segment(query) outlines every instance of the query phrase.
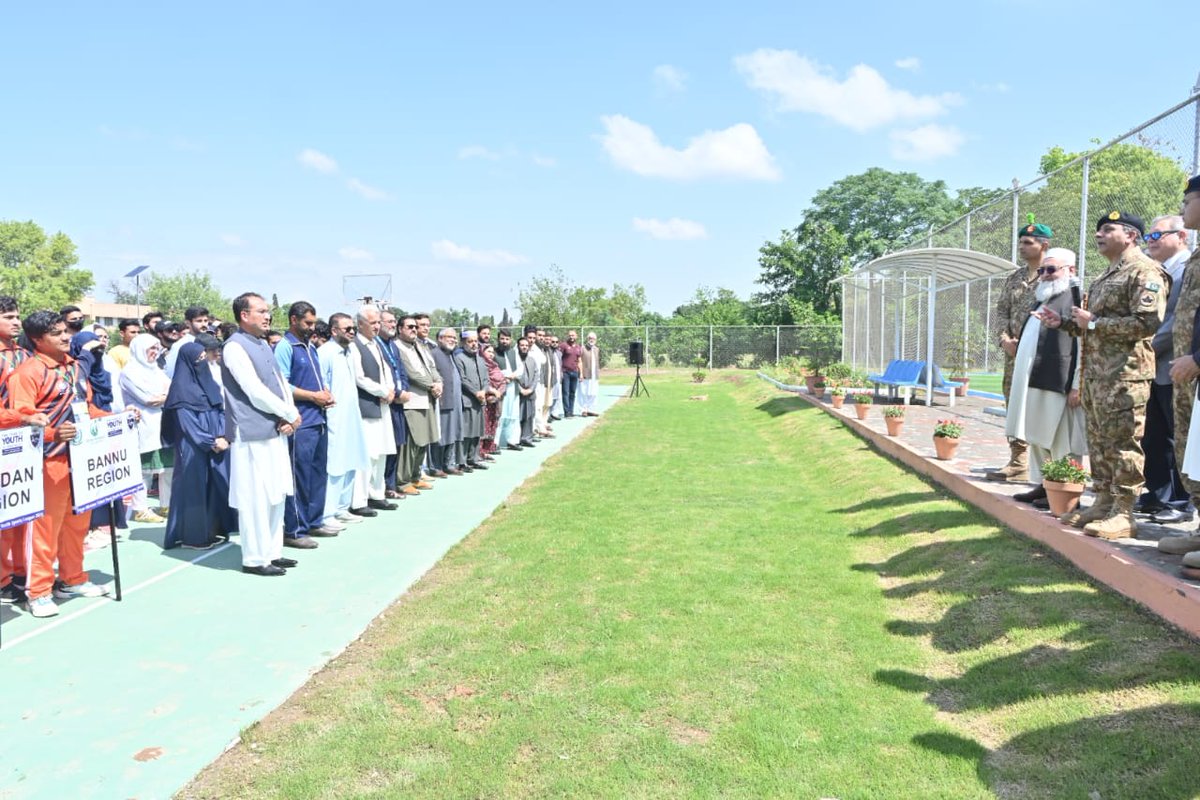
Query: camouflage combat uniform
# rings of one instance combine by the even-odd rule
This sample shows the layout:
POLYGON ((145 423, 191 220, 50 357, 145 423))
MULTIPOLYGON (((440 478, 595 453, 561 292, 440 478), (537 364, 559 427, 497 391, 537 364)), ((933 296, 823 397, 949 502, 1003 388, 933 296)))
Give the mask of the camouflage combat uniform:
MULTIPOLYGON (((1029 279, 1027 266, 1020 266, 1007 277, 1001 290, 997 306, 1000 333, 1016 340, 1020 339, 1021 333, 1030 313, 1036 306, 1036 287, 1040 278, 1036 273, 1029 279)), ((1003 394, 1007 404, 1010 395, 1015 359, 1004 352, 1003 394)))
POLYGON ((1151 339, 1163 320, 1170 280, 1158 263, 1136 250, 1125 255, 1089 286, 1087 306, 1097 324, 1094 330, 1081 329, 1070 320, 1064 320, 1063 330, 1082 338, 1083 369, 1081 398, 1085 414, 1094 490, 1099 495, 1106 494, 1130 507, 1143 486, 1144 455, 1141 446, 1151 382, 1155 374, 1155 359, 1151 339))
MULTIPOLYGON (((1190 257, 1185 267, 1176 304, 1172 330, 1173 346, 1173 359, 1192 355, 1193 326, 1197 312, 1200 308, 1200 250, 1196 250, 1190 257)), ((1192 410, 1198 384, 1194 380, 1184 384, 1175 384, 1173 395, 1173 403, 1175 426, 1175 450, 1177 463, 1181 465, 1186 450, 1192 410)), ((1193 504, 1200 509, 1200 482, 1180 474, 1193 504)))

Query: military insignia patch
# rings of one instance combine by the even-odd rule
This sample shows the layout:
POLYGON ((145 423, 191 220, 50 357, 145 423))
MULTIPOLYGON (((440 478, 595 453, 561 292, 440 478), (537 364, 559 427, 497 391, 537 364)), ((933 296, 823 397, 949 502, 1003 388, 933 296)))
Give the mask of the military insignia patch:
POLYGON ((1161 289, 1161 285, 1156 282, 1148 282, 1145 286, 1145 290, 1149 292, 1157 292, 1161 289))
POLYGON ((1028 225, 1025 230, 1028 234, 1034 231, 1035 229, 1033 225, 1028 225))
POLYGON ((1113 211, 1107 216, 1111 220, 1116 220, 1120 218, 1121 214, 1117 211, 1113 211))
POLYGON ((1153 306, 1155 303, 1155 296, 1148 292, 1143 293, 1140 299, 1140 305, 1145 306, 1153 306))

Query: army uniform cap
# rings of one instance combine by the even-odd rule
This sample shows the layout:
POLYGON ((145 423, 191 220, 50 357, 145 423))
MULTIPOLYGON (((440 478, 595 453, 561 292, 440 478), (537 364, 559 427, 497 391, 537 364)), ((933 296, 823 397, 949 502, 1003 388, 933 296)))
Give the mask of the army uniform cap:
POLYGON ((1034 224, 1030 223, 1022 227, 1020 231, 1020 236, 1028 236, 1038 238, 1049 239, 1053 237, 1053 232, 1050 226, 1040 223, 1034 224))
POLYGON ((1191 193, 1200 192, 1200 174, 1189 179, 1185 187, 1184 194, 1186 195, 1191 193))
POLYGON ((1140 217, 1120 211, 1114 210, 1101 217, 1097 222, 1096 231, 1106 224, 1111 223, 1126 225, 1135 229, 1138 231, 1139 236, 1143 236, 1145 232, 1145 228, 1144 221, 1140 217))

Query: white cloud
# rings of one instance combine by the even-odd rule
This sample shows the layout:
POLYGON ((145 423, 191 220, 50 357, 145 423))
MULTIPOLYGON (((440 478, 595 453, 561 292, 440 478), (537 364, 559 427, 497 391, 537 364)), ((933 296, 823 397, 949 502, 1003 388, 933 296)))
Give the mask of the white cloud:
POLYGON ((552 157, 544 156, 535 153, 531 157, 532 162, 539 167, 548 168, 552 168, 557 166, 557 159, 552 157))
POLYGON ((477 158, 495 161, 501 159, 501 154, 480 145, 471 145, 460 148, 458 155, 458 159, 463 160, 477 158))
POLYGON ((653 71, 653 79, 657 89, 668 92, 682 92, 685 88, 687 74, 675 66, 665 64, 656 66, 653 71))
POLYGON ((904 70, 915 71, 919 71, 921 66, 920 58, 913 56, 897 59, 894 63, 897 68, 904 70))
POLYGON ((374 260, 374 254, 366 249, 353 246, 344 246, 338 250, 338 254, 343 260, 354 261, 369 261, 374 260))
POLYGON ((708 238, 707 231, 701 223, 695 221, 674 217, 667 220, 662 220, 655 218, 639 218, 633 218, 633 228, 638 231, 646 233, 655 239, 668 240, 695 240, 708 238))
POLYGON ((446 239, 442 239, 431 243, 431 251, 436 258, 444 260, 455 261, 481 266, 510 266, 528 263, 529 259, 523 256, 499 249, 489 250, 478 250, 464 245, 460 245, 446 239))
POLYGON ((961 97, 953 92, 934 95, 914 95, 907 91, 893 87, 873 68, 864 64, 853 66, 844 80, 838 80, 832 70, 790 50, 761 49, 734 59, 735 66, 746 78, 750 86, 774 97, 778 110, 810 112, 820 115, 860 132, 892 122, 940 116, 950 107, 961 102, 961 97))
POLYGON ((364 183, 356 178, 349 178, 346 182, 346 186, 366 199, 374 201, 389 200, 391 196, 383 190, 364 183))
POLYGON ((323 153, 314 149, 308 148, 301 151, 297 158, 300 163, 306 167, 324 174, 337 174, 339 170, 338 164, 334 159, 323 153))
POLYGON ((689 140, 685 148, 678 149, 663 145, 651 128, 621 115, 601 117, 607 132, 600 137, 603 147, 617 166, 641 175, 686 180, 707 177, 726 177, 760 180, 778 180, 780 175, 773 158, 753 127, 749 124, 741 123, 720 131, 707 131, 689 140))
POLYGON ((891 142, 891 154, 895 159, 907 161, 928 161, 956 154, 966 138, 956 127, 928 124, 917 128, 908 130, 892 130, 889 135, 891 142))
POLYGON ((243 246, 247 243, 244 238, 236 234, 230 233, 222 233, 219 237, 222 243, 229 246, 238 247, 243 246))

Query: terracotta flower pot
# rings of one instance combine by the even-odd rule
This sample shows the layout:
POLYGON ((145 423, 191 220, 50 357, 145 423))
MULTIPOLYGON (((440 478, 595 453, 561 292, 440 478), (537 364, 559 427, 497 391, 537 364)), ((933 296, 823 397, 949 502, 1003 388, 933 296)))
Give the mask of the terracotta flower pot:
POLYGON ((1044 479, 1042 483, 1047 495, 1047 500, 1052 514, 1060 516, 1074 510, 1078 505, 1081 496, 1085 488, 1084 484, 1056 482, 1044 479))
POLYGON ((961 377, 952 377, 948 380, 955 382, 960 382, 962 385, 954 389, 956 397, 966 397, 969 387, 969 377, 963 376, 961 377))
POLYGON ((823 380, 823 377, 819 375, 813 374, 805 377, 805 381, 806 387, 810 393, 814 392, 816 383, 823 380))
POLYGON ((871 404, 864 404, 858 403, 855 408, 858 419, 862 420, 866 419, 871 408, 871 404))
POLYGON ((937 459, 942 460, 950 460, 954 458, 959 444, 959 439, 950 437, 940 436, 934 436, 933 439, 937 459))
POLYGON ((885 422, 887 429, 887 434, 890 436, 895 437, 900 435, 903 427, 904 419, 903 417, 891 417, 885 416, 885 422))
POLYGON ((838 409, 842 408, 844 403, 845 399, 843 395, 834 395, 831 399, 833 408, 838 409))
POLYGON ((815 386, 812 391, 812 393, 815 397, 820 398, 824 395, 825 388, 820 386, 815 386))

